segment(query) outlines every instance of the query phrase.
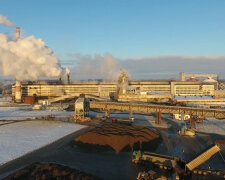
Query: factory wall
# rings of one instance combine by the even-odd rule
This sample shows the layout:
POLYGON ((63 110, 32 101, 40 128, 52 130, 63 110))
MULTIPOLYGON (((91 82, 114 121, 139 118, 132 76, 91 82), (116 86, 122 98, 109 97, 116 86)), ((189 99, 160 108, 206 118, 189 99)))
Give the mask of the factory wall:
POLYGON ((191 82, 185 81, 187 82, 171 82, 171 94, 174 95, 214 95, 214 90, 217 88, 214 88, 218 85, 215 83, 211 83, 195 82, 191 82))
POLYGON ((218 90, 214 91, 214 98, 217 99, 225 98, 225 90, 218 90))
MULTIPOLYGON (((115 93, 117 90, 117 82, 77 82, 79 83, 67 84, 53 84, 41 83, 43 84, 37 83, 31 84, 25 83, 21 83, 22 91, 22 97, 28 96, 32 96, 36 95, 38 97, 56 97, 69 94, 75 93, 86 94, 90 94, 98 96, 108 96, 112 93, 115 93)), ((187 82, 189 81, 184 82, 164 81, 129 81, 128 85, 130 89, 135 89, 135 92, 154 92, 167 93, 173 95, 214 95, 215 85, 214 83, 192 82, 187 82)), ((12 96, 15 97, 15 85, 12 88, 12 96)))

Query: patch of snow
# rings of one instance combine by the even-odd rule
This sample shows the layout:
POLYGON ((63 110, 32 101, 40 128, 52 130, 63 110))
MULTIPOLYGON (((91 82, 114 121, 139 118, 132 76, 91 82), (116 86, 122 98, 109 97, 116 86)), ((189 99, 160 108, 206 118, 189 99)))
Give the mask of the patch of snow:
POLYGON ((70 112, 66 111, 48 110, 32 110, 32 106, 24 106, 20 107, 0 107, 0 120, 21 120, 26 119, 28 118, 33 119, 36 117, 41 117, 51 115, 53 115, 57 117, 62 116, 70 116, 74 114, 74 112, 72 111, 70 112))
POLYGON ((11 124, 0 126, 0 165, 33 151, 51 143, 67 135, 86 127, 86 126, 70 123, 61 122, 57 121, 27 121, 25 122, 18 122, 11 124))

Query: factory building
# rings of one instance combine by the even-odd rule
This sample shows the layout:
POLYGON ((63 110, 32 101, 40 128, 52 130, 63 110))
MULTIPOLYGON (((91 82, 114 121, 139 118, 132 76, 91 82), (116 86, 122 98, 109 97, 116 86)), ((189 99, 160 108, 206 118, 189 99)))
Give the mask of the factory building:
POLYGON ((59 84, 52 82, 37 82, 33 83, 23 82, 20 83, 21 88, 17 88, 17 85, 12 86, 12 95, 16 100, 17 94, 21 94, 22 99, 27 96, 34 96, 40 98, 49 98, 72 94, 77 94, 78 96, 81 94, 89 94, 102 97, 110 96, 113 93, 118 93, 118 87, 123 87, 122 91, 121 96, 127 96, 133 94, 138 94, 144 96, 144 95, 151 94, 153 98, 161 97, 165 97, 169 98, 175 95, 214 95, 214 91, 218 88, 218 82, 190 81, 128 81, 127 79, 126 90, 125 92, 124 89, 125 85, 119 86, 117 81, 107 82, 72 82, 69 84, 59 84), (20 90, 22 92, 16 92, 20 90))

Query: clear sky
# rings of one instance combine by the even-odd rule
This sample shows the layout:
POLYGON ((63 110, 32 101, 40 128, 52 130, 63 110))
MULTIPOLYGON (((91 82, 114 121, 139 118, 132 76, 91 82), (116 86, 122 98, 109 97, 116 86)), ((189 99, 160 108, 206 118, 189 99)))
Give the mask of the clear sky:
MULTIPOLYGON (((43 39, 49 47, 51 47, 57 55, 62 58, 71 53, 92 54, 98 53, 100 54, 109 53, 119 58, 138 57, 161 55, 209 55, 224 55, 225 43, 225 0, 2 0, 0 4, 0 13, 6 16, 16 25, 21 27, 24 32, 24 36, 33 35, 43 39)), ((4 32, 10 31, 10 28, 0 27, 4 32)))
MULTIPOLYGON (((70 67, 73 72, 80 72, 73 76, 78 77, 82 74, 81 79, 86 75, 91 78, 95 74, 101 73, 99 77, 104 78, 108 71, 112 71, 112 65, 116 69, 125 68, 134 78, 159 78, 178 77, 178 73, 182 71, 194 73, 218 73, 221 78, 225 78, 225 73, 224 69, 225 61, 225 0, 0 0, 0 13, 8 18, 16 26, 22 27, 23 37, 32 35, 45 41, 47 46, 50 47, 59 58, 60 62, 63 67, 70 67), (114 60, 110 57, 104 54, 111 54, 114 60), (105 72, 100 72, 102 68, 105 72)), ((10 27, 0 26, 0 32, 10 36, 15 30, 10 27)))

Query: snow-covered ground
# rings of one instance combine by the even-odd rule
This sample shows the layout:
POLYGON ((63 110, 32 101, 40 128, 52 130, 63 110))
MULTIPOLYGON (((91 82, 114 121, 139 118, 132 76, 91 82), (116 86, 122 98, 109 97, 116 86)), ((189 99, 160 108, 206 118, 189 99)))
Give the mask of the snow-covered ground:
POLYGON ((56 121, 33 121, 18 122, 1 126, 0 127, 0 165, 33 151, 44 146, 53 142, 65 136, 81 129, 86 126, 75 124, 56 121))
MULTIPOLYGON (((9 124, 5 124, 13 121, 4 122, 2 120, 24 120, 28 118, 33 119, 37 117, 43 117, 49 115, 53 115, 57 117, 64 116, 71 116, 74 112, 63 111, 51 110, 32 110, 32 106, 19 106, 17 107, 0 107, 0 161, 0 165, 40 148, 61 138, 65 136, 81 129, 85 127, 85 126, 80 125, 72 123, 56 121, 43 121, 45 120, 39 121, 35 120, 31 121, 16 122, 9 124)), ((9 98, 0 98, 0 105, 4 105, 6 103, 12 100, 9 98)))
POLYGON ((74 114, 74 112, 63 111, 51 110, 32 110, 32 106, 21 106, 19 107, 0 107, 0 120, 23 120, 27 118, 33 119, 36 117, 41 117, 49 115, 55 115, 56 117, 61 116, 70 116, 74 114))

